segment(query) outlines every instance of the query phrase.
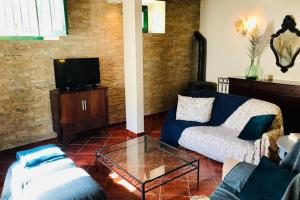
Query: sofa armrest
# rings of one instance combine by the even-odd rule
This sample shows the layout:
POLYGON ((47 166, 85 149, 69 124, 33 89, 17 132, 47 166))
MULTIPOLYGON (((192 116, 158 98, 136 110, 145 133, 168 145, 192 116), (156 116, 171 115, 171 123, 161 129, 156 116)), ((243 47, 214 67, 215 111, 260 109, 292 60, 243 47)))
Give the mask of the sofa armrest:
POLYGON ((225 177, 238 163, 242 162, 237 160, 236 160, 232 158, 228 158, 224 161, 222 171, 222 179, 223 181, 225 177))
POLYGON ((262 156, 267 156, 265 157, 271 158, 276 155, 278 151, 277 140, 280 136, 284 135, 283 120, 281 111, 279 107, 277 107, 277 110, 275 119, 270 128, 267 132, 263 134, 261 138, 255 141, 254 146, 255 144, 255 149, 254 164, 258 164, 262 156))
POLYGON ((278 149, 277 142, 278 138, 284 135, 283 131, 283 127, 282 129, 274 129, 267 132, 263 134, 262 139, 262 141, 266 144, 268 144, 264 146, 268 146, 272 151, 276 151, 277 153, 278 149))
POLYGON ((267 156, 265 157, 271 158, 275 156, 275 155, 272 154, 277 154, 278 150, 277 141, 279 137, 283 135, 283 128, 282 126, 278 128, 270 130, 267 132, 263 134, 261 138, 255 141, 255 160, 254 164, 258 164, 259 161, 262 156, 267 156))

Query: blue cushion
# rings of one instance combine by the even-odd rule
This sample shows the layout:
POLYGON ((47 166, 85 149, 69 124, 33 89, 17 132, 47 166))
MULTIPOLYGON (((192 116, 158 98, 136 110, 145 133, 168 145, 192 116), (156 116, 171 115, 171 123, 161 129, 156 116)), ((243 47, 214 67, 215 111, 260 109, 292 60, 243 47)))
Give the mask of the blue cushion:
POLYGON ((294 175, 288 170, 280 167, 271 162, 267 157, 262 157, 261 161, 250 176, 239 195, 240 200, 280 200, 284 194, 287 187, 294 177, 294 175))
POLYGON ((238 137, 239 138, 245 140, 255 140, 260 138, 264 132, 266 132, 274 120, 275 116, 276 115, 260 115, 258 116, 253 116, 248 122, 238 137))
POLYGON ((41 163, 52 159, 59 158, 65 156, 65 154, 60 148, 53 144, 47 144, 49 145, 45 145, 30 149, 29 150, 19 151, 16 154, 16 158, 27 167, 31 167, 37 165, 41 163))

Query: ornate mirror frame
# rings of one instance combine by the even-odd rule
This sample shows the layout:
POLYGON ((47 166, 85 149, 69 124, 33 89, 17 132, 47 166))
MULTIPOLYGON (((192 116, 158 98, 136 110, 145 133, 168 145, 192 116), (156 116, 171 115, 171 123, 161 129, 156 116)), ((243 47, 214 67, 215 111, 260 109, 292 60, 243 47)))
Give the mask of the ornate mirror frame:
POLYGON ((272 50, 275 55, 276 59, 276 65, 280 67, 282 72, 284 73, 288 71, 288 69, 295 65, 294 64, 296 59, 296 58, 300 52, 300 48, 295 52, 292 58, 290 63, 288 65, 284 66, 280 63, 280 59, 278 54, 275 48, 273 43, 274 41, 274 39, 278 38, 280 35, 284 33, 288 30, 292 33, 296 34, 299 38, 300 36, 300 32, 296 27, 296 23, 294 17, 290 15, 285 16, 285 17, 281 26, 282 28, 276 32, 276 33, 271 36, 270 45, 270 46, 272 50))

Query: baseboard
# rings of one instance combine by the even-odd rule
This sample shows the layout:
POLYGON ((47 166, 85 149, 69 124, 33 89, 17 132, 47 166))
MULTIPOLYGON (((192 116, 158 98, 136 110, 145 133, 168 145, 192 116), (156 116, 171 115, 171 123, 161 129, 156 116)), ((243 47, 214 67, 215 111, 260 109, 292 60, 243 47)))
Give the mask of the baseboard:
POLYGON ((129 131, 128 130, 129 135, 134 138, 140 137, 145 135, 145 132, 140 133, 136 133, 129 131))
MULTIPOLYGON (((23 144, 19 146, 12 147, 7 149, 0 150, 1 153, 5 152, 21 150, 28 148, 30 148, 33 144, 37 145, 38 144, 42 145, 43 144, 50 143, 57 140, 57 137, 53 137, 53 138, 46 139, 42 139, 38 141, 32 142, 27 144, 23 144)), ((159 113, 147 115, 145 116, 145 120, 148 120, 155 119, 155 117, 162 115, 166 115, 167 112, 159 112, 159 113)), ((118 126, 127 124, 126 123, 126 121, 121 121, 123 122, 118 122, 111 124, 108 125, 109 128, 112 128, 118 126)), ((145 132, 139 133, 137 134, 133 132, 129 131, 129 135, 134 138, 136 138, 145 135, 145 132)))
MULTIPOLYGON (((153 114, 145 115, 144 118, 146 120, 150 120, 154 118, 162 115, 166 115, 167 113, 167 111, 162 111, 164 112, 161 112, 153 114)), ((126 120, 124 120, 124 121, 112 123, 107 126, 110 128, 112 128, 117 126, 126 124, 126 120)))

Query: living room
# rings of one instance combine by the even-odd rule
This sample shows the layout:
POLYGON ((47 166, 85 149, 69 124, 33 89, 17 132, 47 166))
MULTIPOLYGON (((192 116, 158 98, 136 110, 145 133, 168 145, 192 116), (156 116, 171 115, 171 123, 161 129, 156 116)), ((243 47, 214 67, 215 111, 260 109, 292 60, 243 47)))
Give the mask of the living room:
MULTIPOLYGON (((72 168, 80 168, 84 170, 65 174, 69 176, 88 176, 87 182, 100 191, 103 199, 210 199, 231 199, 213 196, 222 186, 228 165, 224 163, 229 157, 255 165, 268 162, 260 158, 267 157, 278 166, 280 159, 290 159, 285 143, 292 144, 287 135, 298 132, 299 104, 299 59, 298 26, 294 27, 289 24, 298 23, 300 3, 296 0, 278 1, 253 1, 179 0, 151 1, 79 0, 59 1, 61 6, 50 1, 60 9, 63 31, 55 34, 42 34, 55 21, 44 23, 39 22, 39 17, 48 12, 42 3, 26 0, 29 15, 36 4, 37 26, 35 34, 22 34, 17 23, 21 22, 24 31, 25 23, 21 3, 12 1, 11 5, 5 1, 0 2, 0 8, 5 11, 0 14, 1 27, 0 36, 0 106, 1 133, 0 150, 0 187, 3 199, 72 199, 67 195, 56 196, 52 193, 35 192, 34 187, 46 183, 59 176, 53 174, 42 180, 32 179, 33 184, 17 194, 7 180, 15 180, 9 167, 17 160, 21 163, 19 155, 25 150, 49 144, 54 144, 38 150, 44 151, 51 147, 59 151, 59 158, 64 157, 72 168), (96 58, 96 66, 95 81, 88 89, 66 86, 66 82, 60 82, 58 68, 85 58, 96 58), (280 63, 275 44, 270 43, 272 35, 284 27, 298 37, 292 41, 294 54, 288 64, 280 63), (243 140, 237 137, 255 116, 267 116, 263 120, 271 120, 256 139, 243 140), (198 132, 215 131, 224 133, 224 129, 212 130, 209 126, 225 128, 236 137, 217 140, 208 136, 198 137, 198 132), (251 34, 255 31, 263 46, 257 55, 251 56, 251 34), (76 110, 72 107, 76 97, 71 94, 79 94, 79 111, 63 116, 66 110, 76 110), (204 112, 200 112, 204 120, 195 113, 200 106, 192 107, 198 98, 204 112), (144 148, 148 143, 158 148, 148 154, 144 148), (118 154, 111 154, 117 147, 126 150, 118 154), (62 100, 64 95, 71 99, 63 106, 62 100), (123 152, 126 166, 119 163, 123 152), (73 119, 65 127, 63 123, 69 119, 73 119), (15 24, 6 23, 14 17, 15 24), (176 112, 177 102, 182 112, 176 112), (176 156, 168 158, 165 152, 176 156), (284 19, 290 23, 283 27, 284 19), (241 96, 233 97, 226 92, 241 96), (264 101, 253 101, 253 97, 264 101), (94 100, 99 107, 93 107, 94 100), (94 114, 102 117, 94 119, 94 114), (82 122, 83 117, 90 121, 82 122), (21 12, 15 11, 16 6, 21 12)), ((276 199, 294 199, 287 192, 299 178, 289 179, 286 171, 286 184, 281 184, 282 191, 276 199)), ((93 199, 101 199, 83 190, 72 194, 75 199, 86 199, 86 193, 93 199)), ((81 182, 62 180, 63 184, 77 190, 81 182)), ((81 70, 78 77, 88 77, 87 70, 81 70)), ((52 158, 37 165, 36 169, 47 165, 52 158)), ((244 194, 235 199, 247 199, 244 194)), ((63 162, 55 158, 53 162, 63 162)), ((260 126, 254 126, 256 132, 260 126)), ((248 199, 255 198, 249 194, 248 199)), ((285 162, 279 166, 283 168, 285 162)))

